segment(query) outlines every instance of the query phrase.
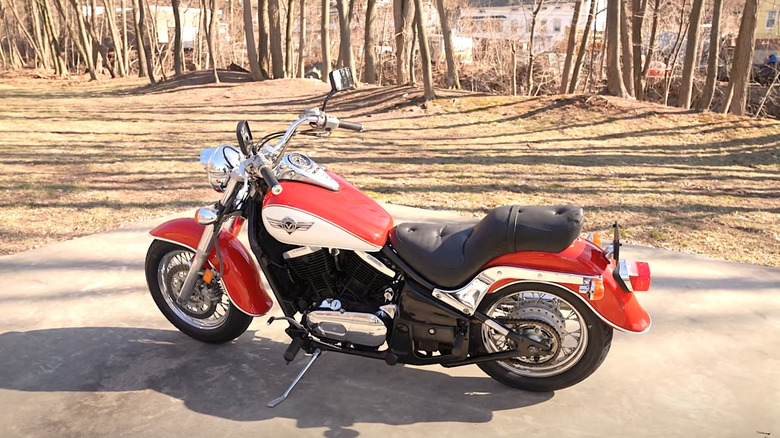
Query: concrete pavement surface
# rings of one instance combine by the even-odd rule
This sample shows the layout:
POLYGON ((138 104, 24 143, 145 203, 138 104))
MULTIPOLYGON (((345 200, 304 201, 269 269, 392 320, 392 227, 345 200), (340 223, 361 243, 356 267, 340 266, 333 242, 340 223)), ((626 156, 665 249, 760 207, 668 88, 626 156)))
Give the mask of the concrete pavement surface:
MULTIPOLYGON (((475 366, 457 368, 388 366, 382 362, 325 352, 285 402, 271 410, 264 405, 282 393, 306 360, 302 354, 288 367, 281 358, 288 342, 282 324, 266 325, 267 317, 257 318, 247 333, 228 345, 204 345, 178 332, 158 311, 148 293, 143 272, 144 256, 149 243, 148 230, 163 220, 156 220, 0 258, 0 276, 5 283, 0 299, 0 437, 182 436, 193 437, 247 436, 386 437, 432 436, 639 437, 780 437, 780 270, 643 247, 625 247, 621 256, 650 262, 653 273, 652 290, 639 297, 654 319, 651 331, 644 335, 616 334, 607 360, 595 374, 576 386, 553 393, 531 393, 510 389, 490 379, 475 366)), ((388 205, 398 222, 414 219, 435 219, 439 214, 388 205)), ((268 315, 282 315, 277 306, 268 315)))

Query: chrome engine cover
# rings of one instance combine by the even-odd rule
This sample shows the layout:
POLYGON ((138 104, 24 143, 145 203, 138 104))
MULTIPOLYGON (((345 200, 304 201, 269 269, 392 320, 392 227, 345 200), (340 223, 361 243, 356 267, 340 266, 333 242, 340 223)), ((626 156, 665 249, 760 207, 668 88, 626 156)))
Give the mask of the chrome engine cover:
POLYGON ((372 313, 365 313, 323 310, 309 312, 306 316, 306 326, 317 336, 333 340, 344 341, 364 346, 375 347, 382 345, 386 340, 387 329, 382 319, 372 313))

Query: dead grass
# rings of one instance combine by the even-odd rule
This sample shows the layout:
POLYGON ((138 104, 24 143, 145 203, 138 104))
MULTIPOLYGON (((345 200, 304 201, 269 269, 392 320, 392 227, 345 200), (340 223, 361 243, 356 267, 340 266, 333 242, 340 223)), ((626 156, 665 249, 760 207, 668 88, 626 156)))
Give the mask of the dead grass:
MULTIPOLYGON (((366 124, 366 132, 357 135, 343 130, 324 140, 307 140, 298 146, 381 201, 479 216, 492 207, 505 204, 579 204, 586 208, 586 230, 606 232, 613 221, 619 221, 631 242, 780 267, 780 122, 692 112, 599 96, 503 97, 441 91, 439 100, 421 109, 418 90, 408 87, 366 88, 334 98, 330 111, 366 124)), ((211 202, 216 199, 196 161, 199 148, 233 141, 236 120, 248 119, 256 135, 282 129, 303 109, 317 104, 328 88, 316 81, 289 80, 242 84, 240 76, 218 87, 193 74, 186 81, 170 82, 149 89, 136 80, 112 81, 103 84, 22 78, 0 78, 0 181, 6 189, 0 196, 6 220, 0 227, 0 253, 10 253, 84 234, 89 234, 211 202)))

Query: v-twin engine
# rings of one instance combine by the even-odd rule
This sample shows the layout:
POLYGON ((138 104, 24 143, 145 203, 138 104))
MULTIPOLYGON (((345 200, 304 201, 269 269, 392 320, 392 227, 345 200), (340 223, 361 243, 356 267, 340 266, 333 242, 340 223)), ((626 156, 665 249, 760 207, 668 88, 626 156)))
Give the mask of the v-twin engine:
POLYGON ((387 331, 385 323, 378 316, 369 313, 347 312, 339 310, 334 311, 328 310, 319 310, 310 312, 306 316, 306 325, 314 334, 322 338, 371 347, 378 347, 384 343, 387 331))

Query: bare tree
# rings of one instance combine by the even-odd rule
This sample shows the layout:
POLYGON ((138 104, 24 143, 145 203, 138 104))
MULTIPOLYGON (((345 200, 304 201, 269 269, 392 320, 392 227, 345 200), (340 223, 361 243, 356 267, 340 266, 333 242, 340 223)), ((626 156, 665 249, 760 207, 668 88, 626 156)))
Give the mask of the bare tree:
POLYGON ((243 0, 243 16, 247 53, 250 69, 250 74, 253 80, 256 81, 263 79, 257 54, 257 50, 253 33, 252 7, 251 0, 243 0))
POLYGON ((336 0, 336 4, 338 12, 340 32, 339 61, 341 67, 347 67, 351 70, 353 77, 357 79, 354 59, 351 44, 351 31, 350 27, 351 15, 351 0, 348 5, 347 0, 336 0))
POLYGON ((288 0, 287 7, 285 41, 285 47, 286 51, 285 60, 285 77, 294 77, 294 54, 292 41, 294 21, 294 0, 288 0))
POLYGON ((449 88, 460 89, 461 87, 458 72, 458 68, 456 63, 451 30, 449 12, 444 3, 444 0, 436 0, 437 9, 440 19, 440 23, 442 30, 443 42, 447 66, 447 85, 449 88))
POLYGON ((209 0, 209 15, 207 35, 207 43, 210 59, 211 57, 211 65, 215 84, 220 82, 217 70, 216 41, 218 22, 216 4, 216 0, 209 0))
POLYGON ((569 87, 570 74, 572 65, 577 38, 577 27, 580 14, 581 14, 582 0, 575 0, 574 9, 571 22, 569 29, 567 47, 563 71, 562 74, 560 88, 560 94, 566 94, 569 87))
POLYGON ((328 82, 328 77, 331 67, 330 40, 330 0, 321 0, 321 43, 322 61, 321 78, 324 82, 328 82))
POLYGON ((737 115, 741 115, 745 113, 750 75, 752 64, 757 17, 758 13, 757 0, 747 0, 744 7, 740 24, 738 36, 736 41, 728 89, 722 110, 737 115))
POLYGON ((650 64, 652 62, 655 50, 655 44, 657 32, 660 7, 660 0, 655 0, 654 3, 650 36, 648 42, 647 54, 642 69, 640 83, 644 84, 649 73, 650 64))
POLYGON ((630 96, 634 96, 633 71, 633 49, 631 45, 631 36, 628 15, 626 6, 629 0, 621 0, 620 5, 620 36, 622 56, 621 60, 622 64, 621 72, 623 77, 623 81, 627 92, 630 96))
POLYGON ((422 0, 415 0, 415 21, 417 26, 417 30, 419 45, 419 49, 422 66, 422 73, 424 85, 424 100, 429 101, 436 98, 433 86, 433 82, 431 62, 430 48, 428 40, 426 25, 427 21, 423 7, 422 0))
POLYGON ((411 52, 411 48, 409 42, 413 33, 412 26, 414 11, 414 2, 411 0, 394 0, 394 16, 396 63, 396 84, 400 85, 408 83, 407 74, 411 52))
POLYGON ((703 6, 703 0, 693 0, 692 6, 690 14, 685 55, 683 66, 683 71, 679 94, 678 107, 686 109, 690 108, 695 68, 698 63, 698 53, 697 53, 699 38, 699 31, 703 6))
POLYGON ((606 25, 607 47, 607 88, 609 93, 616 96, 625 98, 629 96, 624 83, 621 70, 620 57, 620 27, 619 23, 621 4, 621 0, 607 0, 607 21, 606 25))
POLYGON ((634 96, 640 100, 644 98, 644 82, 642 76, 642 28, 647 5, 647 0, 632 0, 632 21, 631 32, 633 63, 632 61, 633 73, 634 96))
POLYGON ((172 10, 174 21, 174 44, 173 55, 175 76, 180 78, 183 74, 183 59, 182 36, 182 31, 180 11, 180 0, 171 0, 172 4, 172 10))
POLYGON ((723 0, 714 0, 711 25, 710 37, 708 53, 708 61, 707 74, 705 86, 697 106, 697 110, 705 110, 710 108, 715 93, 715 89, 718 73, 718 61, 720 53, 720 26, 723 4, 723 0))
POLYGON ((305 78, 305 38, 307 30, 306 29, 307 24, 306 19, 306 13, 305 0, 300 0, 300 14, 299 37, 299 48, 298 67, 297 69, 299 78, 305 78))
POLYGON ((372 84, 376 82, 377 79, 376 74, 375 59, 373 29, 376 16, 376 0, 367 0, 366 19, 365 23, 364 42, 365 79, 365 82, 372 84))
POLYGON ((568 93, 574 93, 576 89, 578 80, 585 54, 587 49, 588 37, 594 21, 595 19, 595 12, 597 0, 590 0, 590 6, 582 39, 578 52, 576 61, 574 63, 571 80, 566 91, 568 93))
POLYGON ((268 0, 269 31, 269 36, 273 77, 277 79, 284 77, 284 58, 282 48, 282 40, 280 16, 279 0, 268 0))
POLYGON ((527 93, 529 96, 533 95, 533 74, 535 58, 535 47, 534 49, 537 18, 543 4, 545 0, 532 0, 532 6, 531 25, 529 33, 528 54, 528 63, 526 75, 527 93))
POLYGON ((269 78, 269 46, 268 23, 268 4, 267 0, 258 0, 258 23, 259 45, 258 62, 263 80, 269 78))

